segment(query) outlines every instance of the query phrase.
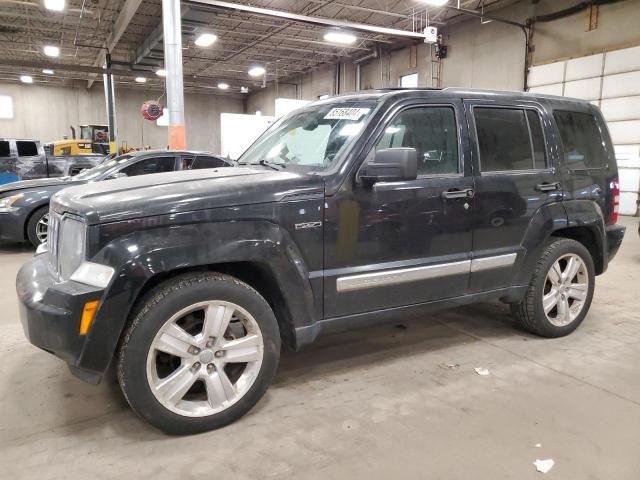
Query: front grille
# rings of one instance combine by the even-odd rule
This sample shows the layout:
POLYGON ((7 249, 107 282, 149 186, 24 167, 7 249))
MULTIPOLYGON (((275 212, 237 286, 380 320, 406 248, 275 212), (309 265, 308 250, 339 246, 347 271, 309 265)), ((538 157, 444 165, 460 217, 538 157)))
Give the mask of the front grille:
POLYGON ((49 266, 54 274, 58 275, 58 262, 59 240, 60 223, 62 216, 51 210, 50 211, 48 225, 47 239, 49 256, 49 266))

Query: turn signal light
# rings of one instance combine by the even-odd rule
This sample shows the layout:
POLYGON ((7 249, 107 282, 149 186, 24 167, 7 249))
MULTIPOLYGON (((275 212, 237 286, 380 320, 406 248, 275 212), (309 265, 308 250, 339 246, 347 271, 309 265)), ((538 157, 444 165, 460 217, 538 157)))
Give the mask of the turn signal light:
POLYGON ((83 309, 80 325, 79 334, 85 336, 89 329, 99 302, 98 300, 94 301, 86 302, 83 309))

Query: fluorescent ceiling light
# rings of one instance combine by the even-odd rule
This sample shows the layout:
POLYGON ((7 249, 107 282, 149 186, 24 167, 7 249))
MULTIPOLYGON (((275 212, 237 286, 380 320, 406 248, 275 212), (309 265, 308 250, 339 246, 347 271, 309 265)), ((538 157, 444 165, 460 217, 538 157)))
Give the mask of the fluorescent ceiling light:
POLYGON ((253 66, 255 67, 251 67, 248 71, 248 74, 253 77, 258 77, 264 75, 266 71, 264 67, 260 66, 253 66))
POLYGON ((222 90, 226 90, 230 87, 229 86, 227 83, 221 82, 222 83, 218 83, 217 87, 222 90))
POLYGON ((44 4, 45 6, 48 10, 59 11, 63 11, 65 7, 65 0, 44 0, 44 4))
POLYGON ((324 37, 325 41, 333 43, 342 44, 346 45, 353 44, 357 40, 356 36, 350 33, 337 31, 330 31, 325 33, 324 37))
POLYGON ((442 6, 448 3, 448 0, 422 0, 423 2, 429 5, 436 6, 442 6))
POLYGON ((47 45, 48 46, 44 46, 43 50, 45 55, 51 57, 57 57, 60 55, 60 51, 59 47, 55 46, 47 45))
POLYGON ((194 43, 198 46, 203 47, 208 47, 212 45, 213 43, 217 41, 217 36, 214 34, 209 33, 205 33, 197 37, 194 43))
POLYGON ((52 75, 54 74, 54 70, 48 69, 43 69, 42 72, 43 74, 52 75))
POLYGON ((20 78, 21 82, 29 84, 32 84, 33 82, 33 77, 29 75, 21 75, 20 78))
POLYGON ((136 77, 135 80, 138 83, 146 83, 147 79, 144 77, 136 77))
POLYGON ((159 69, 155 72, 157 76, 161 77, 165 77, 167 76, 167 72, 166 69, 159 69))

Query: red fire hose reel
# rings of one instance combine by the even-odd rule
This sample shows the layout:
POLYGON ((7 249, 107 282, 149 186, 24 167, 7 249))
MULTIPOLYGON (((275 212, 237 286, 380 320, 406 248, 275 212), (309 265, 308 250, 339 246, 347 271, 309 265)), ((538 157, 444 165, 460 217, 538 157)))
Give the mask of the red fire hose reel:
POLYGON ((151 121, 156 120, 163 115, 163 107, 158 101, 150 100, 143 103, 141 107, 141 113, 144 118, 151 121))

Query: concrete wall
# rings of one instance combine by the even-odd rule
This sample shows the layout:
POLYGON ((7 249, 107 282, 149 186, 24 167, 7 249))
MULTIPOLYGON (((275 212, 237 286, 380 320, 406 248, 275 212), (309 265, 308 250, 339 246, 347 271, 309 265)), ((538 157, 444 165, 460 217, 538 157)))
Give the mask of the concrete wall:
MULTIPOLYGON (((520 28, 497 22, 481 23, 479 18, 467 18, 441 30, 449 48, 448 57, 443 62, 441 85, 480 88, 522 90, 524 83, 525 36, 520 28)), ((619 3, 599 7, 598 29, 585 33, 586 12, 548 23, 537 23, 534 29, 533 44, 535 49, 532 60, 534 65, 551 62, 559 59, 577 57, 627 46, 640 44, 640 0, 626 0, 619 3)), ((363 63, 361 71, 361 88, 398 87, 401 75, 418 72, 420 86, 430 86, 431 73, 430 46, 421 43, 417 48, 417 66, 411 67, 409 47, 384 53, 378 58, 363 63)), ((523 0, 503 9, 490 13, 495 16, 524 23, 527 18, 552 12, 574 5, 577 0, 540 0, 535 6, 528 0, 523 0)), ((326 65, 300 77, 287 80, 299 84, 297 98, 312 100, 321 94, 333 92, 335 66, 326 65)), ((266 114, 273 115, 274 101, 277 97, 295 98, 295 87, 285 91, 280 85, 278 95, 273 87, 250 93, 248 100, 248 113, 259 109, 266 114)), ((342 69, 340 93, 355 91, 355 68, 352 63, 345 63, 342 69)))
MULTIPOLYGON (((102 124, 106 123, 106 115, 103 91, 99 85, 88 91, 84 85, 73 88, 56 87, 7 83, 0 83, 0 94, 10 95, 13 99, 14 111, 14 118, 10 120, 0 119, 0 137, 32 138, 47 142, 70 136, 69 126, 77 127, 81 124, 97 123, 102 124)), ((187 94, 185 98, 187 140, 189 149, 213 151, 217 154, 220 150, 220 112, 243 113, 242 99, 213 95, 203 95, 187 94)), ((158 98, 162 92, 137 90, 116 89, 116 110, 118 121, 118 142, 126 141, 129 146, 159 148, 167 148, 167 127, 158 127, 154 122, 143 119, 139 112, 141 104, 146 100, 158 98)))

